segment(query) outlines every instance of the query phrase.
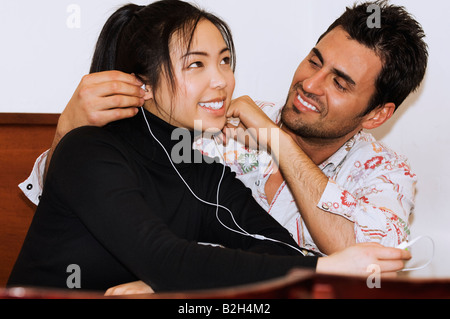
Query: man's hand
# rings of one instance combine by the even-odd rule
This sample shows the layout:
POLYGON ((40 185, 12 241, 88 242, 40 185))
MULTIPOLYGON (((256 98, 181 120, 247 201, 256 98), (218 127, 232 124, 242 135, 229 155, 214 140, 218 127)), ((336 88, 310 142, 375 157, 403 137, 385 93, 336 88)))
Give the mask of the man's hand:
POLYGON ((381 275, 385 277, 395 277, 400 270, 404 268, 404 262, 411 258, 411 253, 405 250, 383 246, 376 243, 362 243, 351 246, 339 252, 326 257, 319 258, 316 269, 318 273, 331 274, 346 275, 367 276, 369 265, 377 265, 381 271, 381 275))
POLYGON ((105 71, 84 76, 69 102, 59 118, 53 142, 47 156, 44 178, 45 179, 49 163, 55 148, 61 139, 69 132, 77 127, 86 126, 103 126, 111 122, 131 117, 137 114, 138 110, 145 102, 146 92, 140 87, 144 84, 133 75, 128 74, 118 71, 105 71))
POLYGON ((140 87, 143 85, 135 76, 118 71, 107 71, 105 72, 95 73, 84 76, 66 107, 62 113, 58 123, 57 133, 61 138, 67 133, 73 129, 84 125, 102 126, 114 121, 134 116, 137 112, 137 107, 143 106, 145 91, 140 87))
POLYGON ((232 101, 227 113, 227 118, 231 120, 225 125, 223 130, 224 140, 224 145, 229 139, 233 139, 237 140, 247 147, 254 149, 263 148, 261 149, 271 150, 271 141, 273 136, 278 136, 279 130, 278 126, 260 109, 250 97, 246 96, 242 96, 232 101))

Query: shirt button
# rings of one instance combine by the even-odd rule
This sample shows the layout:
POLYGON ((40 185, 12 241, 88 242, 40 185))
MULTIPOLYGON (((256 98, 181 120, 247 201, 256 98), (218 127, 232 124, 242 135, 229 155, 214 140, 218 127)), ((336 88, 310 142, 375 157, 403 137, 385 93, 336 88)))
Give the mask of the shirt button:
POLYGON ((31 190, 33 187, 33 185, 31 184, 29 184, 26 186, 27 190, 31 190))
POLYGON ((261 182, 259 180, 255 182, 256 187, 257 186, 260 186, 261 182))
POLYGON ((326 203, 322 203, 322 208, 325 210, 329 210, 329 207, 326 203))

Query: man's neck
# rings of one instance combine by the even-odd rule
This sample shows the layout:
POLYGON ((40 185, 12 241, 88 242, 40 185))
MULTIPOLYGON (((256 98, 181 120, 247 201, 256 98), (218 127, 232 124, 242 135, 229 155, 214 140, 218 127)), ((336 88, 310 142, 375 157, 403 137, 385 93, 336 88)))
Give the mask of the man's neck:
POLYGON ((329 158, 335 153, 351 138, 359 131, 353 131, 342 137, 334 139, 306 138, 297 135, 293 132, 284 126, 281 128, 292 137, 296 143, 315 164, 319 165, 329 158))

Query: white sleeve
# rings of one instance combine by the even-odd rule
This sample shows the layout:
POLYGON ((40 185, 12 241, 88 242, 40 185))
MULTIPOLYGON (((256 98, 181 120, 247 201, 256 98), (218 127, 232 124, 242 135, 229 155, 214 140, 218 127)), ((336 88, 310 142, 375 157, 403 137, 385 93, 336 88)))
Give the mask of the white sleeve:
POLYGON ((36 205, 38 205, 41 197, 43 186, 43 177, 47 158, 48 154, 48 151, 46 151, 37 158, 34 165, 31 173, 29 177, 23 182, 18 186, 29 200, 36 205))

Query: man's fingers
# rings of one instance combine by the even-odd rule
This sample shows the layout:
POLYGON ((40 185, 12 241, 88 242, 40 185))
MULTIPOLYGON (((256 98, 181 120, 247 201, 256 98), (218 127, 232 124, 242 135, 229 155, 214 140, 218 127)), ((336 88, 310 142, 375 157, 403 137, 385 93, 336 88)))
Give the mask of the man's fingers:
POLYGON ((106 97, 116 95, 120 95, 136 97, 143 98, 146 92, 139 86, 120 81, 111 81, 107 82, 104 82, 96 84, 89 85, 89 90, 95 91, 95 94, 100 97, 106 97))
POLYGON ((411 253, 407 250, 389 247, 386 247, 373 245, 374 249, 374 256, 376 260, 375 264, 379 266, 382 273, 394 273, 404 268, 405 262, 411 259, 411 253))
POLYGON ((110 96, 103 98, 102 98, 100 103, 101 109, 106 110, 117 108, 140 107, 145 103, 144 99, 140 97, 129 96, 123 95, 112 95, 114 96, 110 96))
POLYGON ((114 81, 118 81, 127 83, 133 85, 141 86, 144 84, 134 75, 114 70, 112 71, 107 71, 89 74, 84 76, 81 82, 86 85, 90 85, 97 84, 114 81))
POLYGON ((383 260, 407 260, 411 259, 411 254, 409 251, 402 249, 395 248, 389 247, 383 247, 386 249, 380 249, 378 253, 378 259, 383 260))
MULTIPOLYGON (((144 98, 146 92, 142 88, 142 84, 135 76, 118 71, 107 71, 105 72, 95 73, 84 76, 77 90, 80 100, 92 101, 94 97, 99 98, 108 97, 116 95, 120 95, 139 98, 144 98)), ((128 105, 123 104, 113 105, 109 104, 106 108, 117 107, 124 107, 128 105)), ((135 102, 128 106, 137 106, 135 102)))
POLYGON ((387 261, 383 260, 379 260, 377 263, 378 267, 379 266, 382 273, 394 273, 403 269, 405 264, 404 261, 400 260, 393 260, 387 261))

